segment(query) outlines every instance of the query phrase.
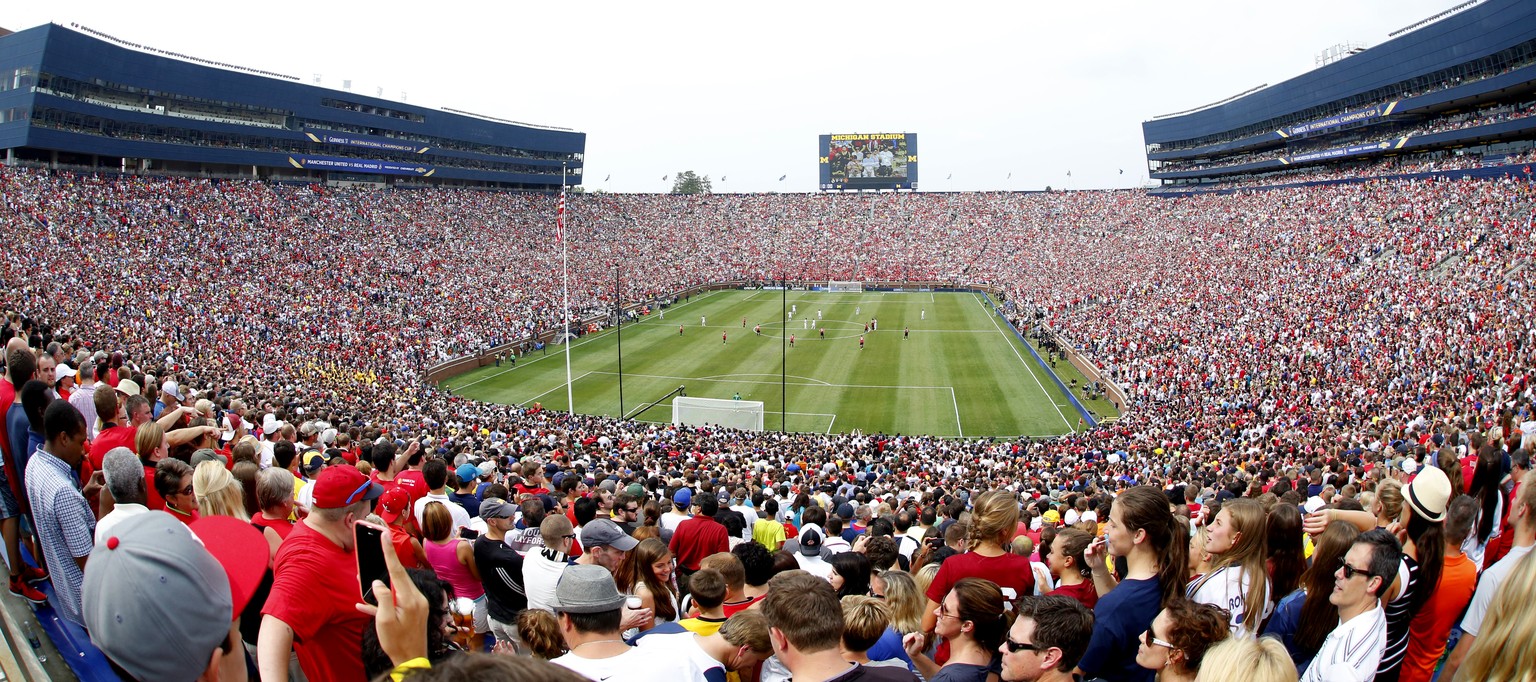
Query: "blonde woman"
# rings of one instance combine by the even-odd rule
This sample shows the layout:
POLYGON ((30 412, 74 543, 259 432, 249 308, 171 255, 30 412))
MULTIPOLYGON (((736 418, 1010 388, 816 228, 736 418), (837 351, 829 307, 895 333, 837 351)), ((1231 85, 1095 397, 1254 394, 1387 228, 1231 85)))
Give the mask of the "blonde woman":
POLYGON ((1198 579, 1211 570, 1211 557, 1205 548, 1209 541, 1209 526, 1202 525, 1192 533, 1189 545, 1188 562, 1189 580, 1193 581, 1198 579))
POLYGON ((1212 556, 1211 570, 1189 584, 1186 595, 1194 601, 1230 611, 1230 627, 1233 634, 1256 635, 1262 622, 1272 610, 1268 575, 1266 571, 1268 517, 1260 502, 1250 499, 1235 499, 1227 501, 1210 524, 1205 551, 1212 556))
POLYGON ((923 614, 922 610, 925 605, 924 597, 912 575, 904 571, 892 570, 879 573, 871 580, 871 589, 875 597, 883 600, 889 613, 890 627, 901 635, 921 631, 923 614))
POLYGON ((233 517, 243 521, 251 521, 245 510, 243 490, 239 481, 217 461, 205 461, 198 465, 194 471, 192 482, 199 512, 204 516, 216 515, 233 517))
POLYGON ((1529 605, 1536 602, 1536 561, 1529 554, 1518 562, 1496 594, 1490 606, 1474 643, 1457 675, 1457 680, 1496 680, 1516 682, 1536 682, 1536 649, 1529 645, 1536 640, 1536 621, 1527 614, 1529 605))
POLYGON ((1194 682, 1227 682, 1240 679, 1246 682, 1297 682, 1298 676, 1284 646, 1274 639, 1267 637, 1260 638, 1234 637, 1212 647, 1206 653, 1194 682))

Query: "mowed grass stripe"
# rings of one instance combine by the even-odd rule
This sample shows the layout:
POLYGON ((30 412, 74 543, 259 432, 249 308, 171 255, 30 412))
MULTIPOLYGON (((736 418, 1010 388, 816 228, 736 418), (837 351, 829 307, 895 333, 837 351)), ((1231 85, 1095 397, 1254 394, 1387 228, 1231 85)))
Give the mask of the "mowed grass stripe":
MULTIPOLYGON (((782 395, 777 378, 787 369, 790 430, 824 432, 830 416, 795 416, 799 413, 837 414, 835 429, 957 435, 956 406, 966 435, 1055 435, 1067 431, 1052 402, 1067 403, 1063 396, 1042 396, 1029 370, 1012 352, 1018 339, 998 333, 989 319, 991 312, 970 295, 788 292, 787 299, 800 310, 787 329, 797 336, 797 347, 788 350, 788 367, 781 367, 780 292, 720 292, 669 309, 666 320, 653 316, 624 326, 625 409, 631 411, 685 383, 691 396, 729 398, 739 390, 743 399, 764 402, 766 428, 778 428, 782 395), (820 308, 829 339, 824 342, 803 323, 820 308), (857 338, 871 316, 880 319, 881 330, 868 334, 866 350, 858 350, 857 338), (752 334, 751 325, 763 323, 763 337, 752 334), (901 340, 905 325, 914 330, 909 340, 901 340), (729 343, 721 345, 720 332, 729 333, 729 343), (708 327, 699 328, 699 316, 708 318, 708 327), (677 325, 684 325, 685 335, 678 338, 677 325)), ((525 359, 516 370, 484 368, 444 382, 470 398, 507 403, 528 403, 535 395, 546 409, 565 410, 563 347, 550 347, 550 357, 531 364, 525 359)), ((611 330, 579 341, 572 351, 575 403, 579 412, 618 416, 616 340, 611 330)), ((670 405, 662 405, 637 417, 649 421, 670 420, 670 405)))

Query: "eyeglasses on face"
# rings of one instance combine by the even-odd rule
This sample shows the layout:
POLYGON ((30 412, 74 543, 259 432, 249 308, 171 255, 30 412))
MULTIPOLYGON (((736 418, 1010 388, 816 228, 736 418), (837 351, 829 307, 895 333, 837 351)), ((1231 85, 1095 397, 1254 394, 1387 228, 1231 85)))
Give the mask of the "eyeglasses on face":
POLYGON ((1148 647, 1159 646, 1171 649, 1177 648, 1170 642, 1157 638, 1153 634, 1150 628, 1143 633, 1143 640, 1148 647))
POLYGON ((1362 569, 1354 567, 1347 563, 1347 559, 1341 556, 1339 563, 1344 575, 1345 580, 1351 579, 1357 575, 1363 575, 1368 579, 1374 575, 1367 569, 1362 569))
POLYGON ((1015 641, 1010 636, 1005 638, 1004 646, 1009 653, 1018 653, 1021 651, 1028 651, 1037 652, 1042 650, 1042 647, 1033 643, 1027 643, 1015 641))
POLYGON ((180 494, 185 495, 193 495, 195 491, 193 485, 188 485, 180 491, 180 494))

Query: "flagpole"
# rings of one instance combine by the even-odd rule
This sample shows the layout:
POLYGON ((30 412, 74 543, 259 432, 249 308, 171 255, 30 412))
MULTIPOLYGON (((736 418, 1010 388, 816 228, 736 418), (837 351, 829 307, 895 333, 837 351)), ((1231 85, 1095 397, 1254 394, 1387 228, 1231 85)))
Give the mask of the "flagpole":
POLYGON ((557 217, 562 250, 563 312, 563 340, 565 347, 565 364, 567 383, 568 412, 574 417, 574 408, 570 351, 571 342, 570 337, 570 328, 568 264, 567 240, 564 231, 564 219, 566 183, 566 164, 562 162, 562 185, 559 212, 557 217))

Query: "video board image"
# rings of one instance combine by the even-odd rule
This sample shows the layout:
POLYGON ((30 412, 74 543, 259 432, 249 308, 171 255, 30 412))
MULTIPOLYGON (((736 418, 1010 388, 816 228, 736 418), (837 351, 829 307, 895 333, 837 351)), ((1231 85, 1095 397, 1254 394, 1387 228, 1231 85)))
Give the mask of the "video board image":
POLYGON ((916 179, 916 162, 915 135, 904 133, 891 134, 837 134, 821 136, 821 189, 912 189, 916 179))

